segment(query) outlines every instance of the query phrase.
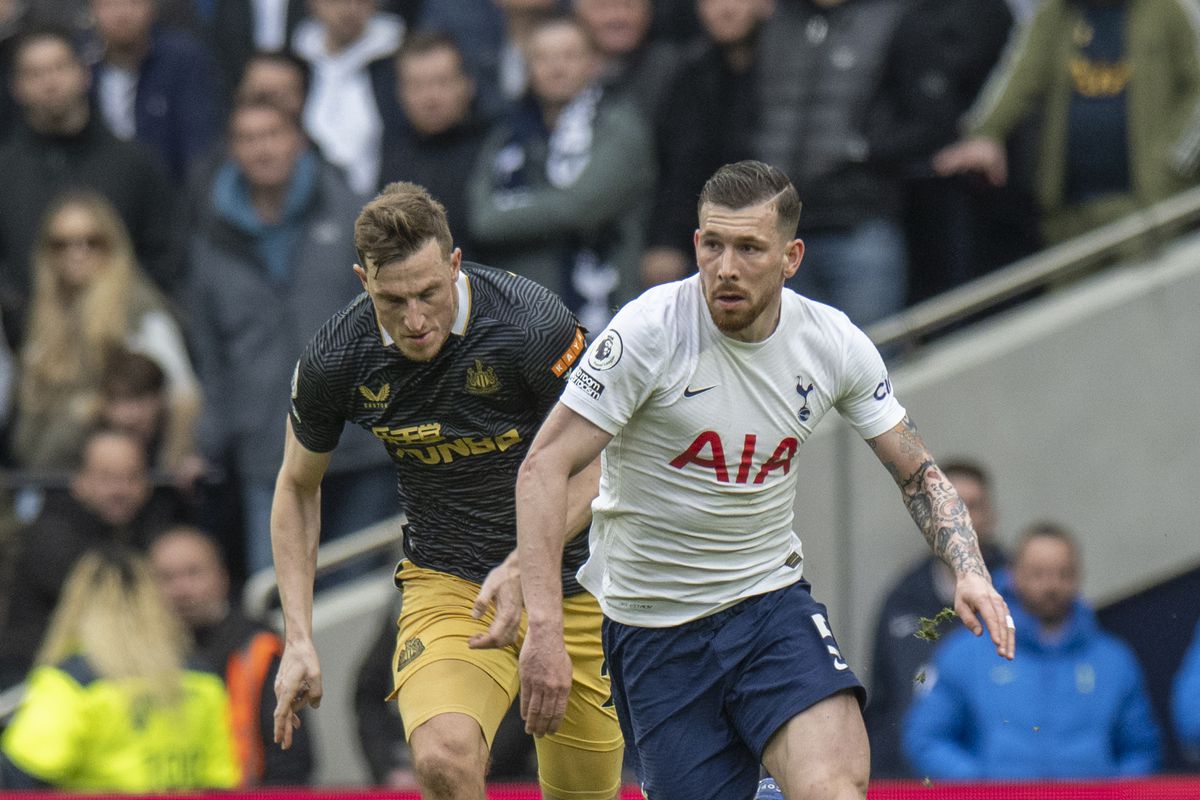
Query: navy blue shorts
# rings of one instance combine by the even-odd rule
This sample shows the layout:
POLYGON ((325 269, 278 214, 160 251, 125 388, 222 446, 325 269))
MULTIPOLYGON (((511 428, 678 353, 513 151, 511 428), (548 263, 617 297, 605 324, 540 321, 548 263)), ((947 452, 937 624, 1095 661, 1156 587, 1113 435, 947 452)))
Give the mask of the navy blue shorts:
POLYGON ((754 797, 762 754, 770 737, 793 717, 823 699, 845 689, 854 690, 861 706, 866 691, 842 658, 829 626, 826 607, 812 599, 807 582, 801 581, 788 587, 747 599, 724 611, 672 628, 647 628, 624 625, 606 618, 603 624, 603 646, 610 673, 614 702, 627 747, 633 750, 643 791, 650 800, 735 800, 754 797))

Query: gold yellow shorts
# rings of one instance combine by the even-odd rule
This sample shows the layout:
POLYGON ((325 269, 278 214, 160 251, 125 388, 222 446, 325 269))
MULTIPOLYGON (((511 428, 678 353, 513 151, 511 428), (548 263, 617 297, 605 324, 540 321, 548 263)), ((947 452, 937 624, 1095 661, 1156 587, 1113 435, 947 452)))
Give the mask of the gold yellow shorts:
MULTIPOLYGON (((462 713, 478 721, 489 748, 500 722, 519 692, 518 656, 527 621, 522 617, 517 643, 501 649, 473 650, 466 644, 472 635, 486 631, 492 619, 490 612, 477 620, 470 616, 480 585, 446 573, 420 568, 405 560, 398 569, 397 581, 402 591, 402 605, 393 668, 396 697, 407 734, 439 713, 462 713)), ((564 630, 566 647, 574 666, 573 685, 564 719, 557 733, 536 738, 540 782, 549 795, 567 800, 605 800, 614 796, 620 787, 623 742, 614 710, 602 650, 600 632, 602 615, 595 598, 586 592, 564 598, 564 630)))

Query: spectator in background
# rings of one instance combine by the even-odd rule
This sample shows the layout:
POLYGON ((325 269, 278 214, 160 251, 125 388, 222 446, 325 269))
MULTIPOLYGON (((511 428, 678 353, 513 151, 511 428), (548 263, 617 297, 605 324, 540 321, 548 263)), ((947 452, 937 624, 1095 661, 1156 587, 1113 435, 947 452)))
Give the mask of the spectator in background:
POLYGON ((43 216, 53 200, 68 188, 89 188, 104 196, 114 207, 129 232, 137 260, 159 287, 170 296, 184 273, 177 224, 182 207, 153 155, 140 144, 118 140, 92 112, 88 97, 89 75, 68 33, 52 29, 36 29, 22 35, 14 50, 13 91, 25 124, 0 150, 0 175, 4 176, 5 191, 0 194, 0 300, 11 325, 22 331, 30 292, 30 263, 43 216))
MULTIPOLYGON (((955 580, 953 573, 940 559, 929 556, 923 558, 899 579, 888 592, 879 610, 875 629, 869 700, 864 716, 871 743, 871 775, 876 778, 905 778, 914 776, 904 758, 901 746, 902 725, 915 691, 919 690, 922 673, 930 674, 929 662, 933 654, 933 644, 916 637, 922 618, 933 618, 945 607, 953 607, 955 580)), ((990 475, 979 465, 971 461, 952 460, 942 465, 942 469, 966 507, 976 531, 981 553, 997 587, 1003 592, 1007 584, 1004 556, 996 536, 996 514, 993 502, 990 475)))
POLYGON ((422 9, 418 30, 445 34, 455 39, 474 79, 482 113, 492 116, 502 113, 510 102, 520 100, 527 88, 526 51, 529 34, 537 20, 553 13, 563 5, 563 0, 457 0, 451 3, 425 3, 422 9))
POLYGON ((259 53, 286 51, 298 24, 303 20, 307 3, 303 0, 278 0, 274 2, 259 0, 214 0, 211 41, 219 65, 225 96, 233 96, 251 60, 259 53))
POLYGON ((98 110, 111 131, 122 140, 137 139, 157 152, 177 185, 184 183, 193 162, 207 151, 219 131, 220 121, 216 62, 207 48, 190 34, 156 24, 159 0, 91 0, 97 36, 102 47, 102 58, 93 68, 93 83, 98 110))
POLYGON ((659 175, 641 269, 642 284, 646 286, 680 279, 694 269, 694 247, 691 237, 695 228, 697 198, 705 182, 721 165, 748 158, 757 115, 753 72, 760 24, 770 15, 774 0, 696 0, 696 9, 707 38, 706 46, 686 59, 665 98, 656 133, 659 175))
MULTIPOLYGON (((310 68, 306 62, 287 51, 275 52, 264 51, 251 55, 233 90, 233 105, 263 103, 275 106, 297 119, 301 120, 310 87, 310 68)), ((188 194, 191 222, 204 217, 215 174, 225 161, 228 147, 222 136, 193 170, 189 178, 188 194)), ((310 140, 310 148, 319 153, 310 140)))
POLYGON ((1200 762, 1200 625, 1198 625, 1191 642, 1174 680, 1172 702, 1172 710, 1177 738, 1189 759, 1194 762, 1200 762))
POLYGON ((1080 599, 1080 556, 1076 539, 1056 523, 1038 523, 1023 533, 1013 564, 1012 581, 1017 603, 1010 606, 1017 634, 1017 658, 1008 663, 993 659, 986 641, 955 633, 940 647, 923 685, 928 693, 916 700, 904 725, 904 747, 917 775, 952 780, 1015 780, 1123 777, 1151 774, 1161 762, 1160 733, 1152 713, 1141 670, 1129 646, 1099 629, 1092 610, 1080 599))
MULTIPOLYGON (((879 102, 874 106, 867 130, 868 152, 901 180, 909 264, 909 302, 921 301, 1033 252, 1041 245, 1025 179, 1000 190, 974 177, 940 176, 932 168, 933 154, 959 137, 958 121, 974 101, 1000 56, 1014 21, 1007 0, 917 0, 899 20, 886 57, 879 102)), ((1019 156, 1028 135, 1024 133, 1012 143, 1019 156)))
MULTIPOLYGON (((200 451, 212 464, 223 464, 231 456, 240 478, 245 521, 247 567, 252 571, 270 567, 272 560, 269 526, 271 502, 283 448, 277 422, 287 415, 293 369, 305 345, 322 323, 362 290, 353 272, 346 267, 356 259, 350 234, 361 203, 338 171, 316 158, 295 119, 281 109, 260 102, 238 105, 230 116, 228 157, 216 174, 193 240, 192 257, 196 265, 188 290, 193 343, 206 400, 197 434, 200 451)), ((369 433, 356 428, 347 432, 334 458, 326 489, 323 536, 337 538, 394 513, 396 486, 387 455, 369 433)))
POLYGON ((1008 173, 1004 144, 1018 123, 1035 114, 1040 120, 1034 191, 1043 214, 1042 231, 1048 243, 1061 242, 1195 185, 1200 154, 1200 48, 1200 18, 1189 0, 1043 0, 1035 15, 979 97, 967 120, 968 137, 938 152, 933 165, 942 175, 977 170, 998 187, 1006 184, 1008 173))
POLYGON ((804 206, 798 236, 806 243, 805 263, 787 283, 790 289, 843 310, 857 326, 865 326, 904 307, 907 268, 898 183, 872 159, 866 136, 869 116, 880 95, 886 53, 899 19, 909 6, 907 0, 776 0, 774 16, 764 24, 759 45, 757 79, 760 120, 754 145, 756 157, 788 173, 804 206))
POLYGON ((165 469, 175 469, 192 450, 191 429, 199 409, 199 388, 180 330, 164 299, 138 269, 127 234, 115 210, 103 197, 90 191, 64 194, 50 206, 40 229, 33 259, 34 295, 20 360, 21 370, 13 445, 14 457, 23 468, 68 470, 77 460, 87 429, 99 420, 102 381, 110 359, 121 349, 143 353, 155 360, 167 375, 171 427, 167 433, 165 469))
POLYGON ((239 772, 230 737, 227 694, 218 676, 186 666, 187 636, 159 593, 144 559, 125 549, 109 549, 84 555, 70 573, 23 701, 0 741, 0 789, 59 789, 95 792, 152 793, 204 789, 228 789, 237 785, 239 772))
POLYGON ((600 55, 600 78, 605 91, 614 96, 623 96, 633 101, 648 122, 653 126, 661 116, 668 92, 678 72, 681 60, 680 47, 668 40, 651 40, 649 36, 653 14, 651 0, 572 0, 575 14, 594 43, 600 55))
POLYGON ((303 115, 305 129, 330 161, 345 171, 351 188, 360 195, 367 195, 375 189, 379 180, 381 144, 385 127, 399 123, 399 112, 395 97, 394 55, 402 42, 405 26, 400 16, 379 11, 379 0, 310 0, 311 15, 297 27, 292 43, 292 50, 311 66, 312 86, 303 115))
POLYGON ((416 33, 408 38, 397 56, 397 95, 404 113, 405 125, 400 129, 393 129, 385 138, 382 156, 381 186, 399 180, 413 182, 426 187, 444 205, 451 231, 463 231, 457 244, 468 258, 474 258, 474 249, 468 241, 466 186, 488 130, 488 123, 476 110, 474 81, 466 71, 461 52, 451 37, 437 33, 416 33))
POLYGON ((203 511, 204 501, 193 496, 198 481, 212 477, 207 474, 208 465, 193 451, 190 424, 187 430, 186 450, 176 451, 173 433, 178 428, 172 421, 172 407, 166 372, 151 357, 122 349, 115 352, 109 358, 101 383, 99 419, 99 426, 132 434, 142 442, 150 468, 164 477, 173 478, 175 485, 188 496, 192 510, 203 511))
POLYGON ((178 519, 178 506, 168 492, 156 492, 150 483, 142 441, 125 432, 100 430, 91 434, 84 445, 82 462, 71 479, 69 492, 51 494, 37 519, 19 533, 19 547, 6 628, 0 632, 0 687, 7 687, 20 680, 27 672, 59 596, 63 581, 80 556, 90 549, 112 543, 144 548, 153 536, 178 519))
POLYGON ((313 755, 308 726, 299 729, 290 749, 283 750, 273 744, 274 681, 284 643, 279 635, 264 624, 250 619, 230 599, 230 582, 223 555, 216 540, 199 528, 180 526, 166 530, 149 545, 149 561, 160 589, 195 640, 197 661, 224 677, 229 696, 236 757, 240 763, 243 787, 308 785, 313 769, 313 755))
POLYGON ((532 31, 529 47, 530 93, 488 136, 468 191, 471 235, 487 263, 530 278, 559 294, 588 330, 601 330, 616 307, 638 291, 640 254, 646 210, 642 201, 653 185, 654 171, 651 137, 635 107, 620 98, 610 97, 596 82, 598 59, 587 33, 577 21, 565 16, 542 20, 532 31))
POLYGON ((239 103, 252 102, 263 102, 275 105, 297 119, 301 119, 310 88, 310 71, 307 63, 288 52, 262 51, 250 55, 236 87, 235 101, 239 103))

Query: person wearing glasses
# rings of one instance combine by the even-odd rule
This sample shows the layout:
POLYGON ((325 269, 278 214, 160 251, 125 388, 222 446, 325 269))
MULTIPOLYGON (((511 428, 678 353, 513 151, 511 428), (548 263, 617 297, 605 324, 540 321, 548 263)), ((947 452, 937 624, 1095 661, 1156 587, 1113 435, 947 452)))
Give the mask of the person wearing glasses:
POLYGON ((165 299, 137 265, 128 232, 111 203, 98 193, 80 190, 61 196, 50 205, 37 236, 32 259, 33 295, 20 359, 20 374, 12 449, 18 465, 28 469, 68 470, 76 464, 84 438, 100 414, 103 376, 110 360, 121 350, 142 353, 155 361, 166 375, 170 428, 167 434, 173 459, 162 466, 170 470, 191 451, 191 427, 199 408, 199 388, 179 326, 165 299))

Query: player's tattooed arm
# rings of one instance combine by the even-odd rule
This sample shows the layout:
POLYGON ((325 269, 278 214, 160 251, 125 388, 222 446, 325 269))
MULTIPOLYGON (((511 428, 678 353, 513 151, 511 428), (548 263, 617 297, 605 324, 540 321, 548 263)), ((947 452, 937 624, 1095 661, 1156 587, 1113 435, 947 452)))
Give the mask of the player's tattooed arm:
POLYGON ((934 553, 954 569, 956 574, 974 573, 989 578, 979 548, 977 538, 964 503, 926 448, 912 420, 907 416, 890 431, 867 441, 899 486, 906 507, 934 553))

